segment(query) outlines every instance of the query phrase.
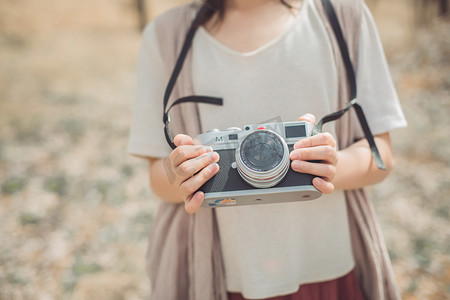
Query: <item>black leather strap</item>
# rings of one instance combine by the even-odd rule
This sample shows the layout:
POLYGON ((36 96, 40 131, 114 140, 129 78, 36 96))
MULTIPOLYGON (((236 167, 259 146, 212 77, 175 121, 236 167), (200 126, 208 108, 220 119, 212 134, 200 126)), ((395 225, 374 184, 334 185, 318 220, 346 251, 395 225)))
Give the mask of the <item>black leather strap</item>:
POLYGON ((322 0, 322 3, 336 38, 341 54, 344 64, 350 89, 350 99, 356 98, 357 92, 356 77, 354 71, 353 65, 351 61, 347 44, 343 35, 341 27, 334 8, 330 0, 322 0))
POLYGON ((356 76, 355 75, 353 66, 350 57, 347 44, 344 38, 341 27, 333 6, 330 0, 322 0, 322 3, 336 38, 345 67, 350 90, 350 102, 348 106, 341 110, 327 115, 325 116, 318 122, 313 130, 313 135, 322 132, 322 127, 325 123, 339 119, 340 117, 352 107, 355 108, 358 118, 370 147, 374 161, 379 169, 386 170, 385 165, 379 152, 361 106, 357 102, 356 98, 357 94, 356 76))
POLYGON ((176 62, 174 69, 172 73, 165 91, 164 97, 163 108, 163 114, 164 132, 166 140, 172 149, 176 149, 176 145, 173 142, 172 138, 170 135, 169 125, 170 121, 169 114, 171 108, 176 105, 183 103, 189 102, 204 103, 216 105, 223 105, 223 99, 221 98, 206 96, 191 96, 185 97, 178 99, 167 108, 168 103, 177 79, 181 71, 185 60, 192 43, 195 33, 199 25, 199 20, 200 16, 204 13, 205 9, 205 5, 202 5, 192 23, 187 33, 181 50, 176 62))
POLYGON ((322 132, 322 128, 323 124, 339 119, 343 115, 352 107, 357 104, 356 103, 356 99, 353 99, 345 108, 340 110, 333 113, 328 114, 321 119, 317 123, 314 127, 311 135, 315 135, 322 132))
POLYGON ((186 96, 188 97, 183 97, 174 101, 169 108, 168 108, 166 113, 164 113, 163 120, 165 126, 164 128, 164 132, 166 140, 173 150, 177 147, 176 146, 173 142, 173 140, 170 135, 169 128, 170 118, 168 114, 168 113, 173 106, 183 103, 190 102, 203 103, 217 105, 223 105, 223 100, 222 98, 218 98, 206 96, 186 96))

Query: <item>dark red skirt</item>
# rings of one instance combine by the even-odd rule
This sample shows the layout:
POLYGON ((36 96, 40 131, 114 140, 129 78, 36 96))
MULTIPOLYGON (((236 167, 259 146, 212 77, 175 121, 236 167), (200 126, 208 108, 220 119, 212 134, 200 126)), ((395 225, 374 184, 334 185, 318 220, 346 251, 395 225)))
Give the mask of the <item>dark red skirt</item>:
MULTIPOLYGON (((266 300, 364 300, 362 293, 357 281, 354 271, 353 271, 339 278, 333 280, 309 284, 301 285, 299 290, 293 294, 263 299, 266 300)), ((228 293, 229 300, 247 300, 239 293, 228 293)))

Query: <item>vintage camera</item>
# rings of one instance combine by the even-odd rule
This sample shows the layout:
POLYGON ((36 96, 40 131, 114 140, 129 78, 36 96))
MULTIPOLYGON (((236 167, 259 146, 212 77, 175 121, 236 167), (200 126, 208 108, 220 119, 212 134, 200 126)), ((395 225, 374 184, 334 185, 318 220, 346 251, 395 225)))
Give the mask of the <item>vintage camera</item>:
POLYGON ((203 185, 200 189, 206 195, 202 207, 218 207, 300 201, 316 199, 322 195, 312 184, 313 175, 295 172, 291 168, 289 155, 296 141, 310 136, 314 125, 305 121, 295 121, 252 125, 246 125, 243 130, 236 127, 229 128, 223 131, 213 129, 197 137, 201 144, 211 146, 220 156, 219 165, 220 169, 218 173, 203 185))

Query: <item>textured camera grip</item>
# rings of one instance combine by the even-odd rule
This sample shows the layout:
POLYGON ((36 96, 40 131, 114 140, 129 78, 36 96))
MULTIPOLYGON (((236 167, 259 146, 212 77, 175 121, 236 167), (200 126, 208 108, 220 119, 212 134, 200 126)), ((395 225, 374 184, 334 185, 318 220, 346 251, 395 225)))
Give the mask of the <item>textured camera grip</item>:
MULTIPOLYGON (((232 163, 235 162, 235 149, 230 150, 217 150, 216 152, 220 155, 220 159, 218 163, 220 168, 219 172, 203 185, 199 190, 205 193, 235 191, 257 189, 250 185, 243 180, 236 169, 231 168, 232 163)), ((289 168, 288 172, 283 180, 274 187, 285 187, 305 185, 312 185, 313 175, 295 172, 292 168, 289 168)), ((289 152, 293 150, 293 144, 289 145, 288 144, 289 152)))

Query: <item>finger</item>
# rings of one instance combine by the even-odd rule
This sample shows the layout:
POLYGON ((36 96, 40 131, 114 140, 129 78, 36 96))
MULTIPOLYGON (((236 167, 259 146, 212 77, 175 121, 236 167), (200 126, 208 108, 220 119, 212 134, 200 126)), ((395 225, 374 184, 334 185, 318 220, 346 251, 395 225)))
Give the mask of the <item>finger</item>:
POLYGON ((311 160, 319 160, 327 162, 333 165, 337 165, 338 158, 337 153, 335 148, 330 146, 319 146, 315 147, 294 149, 290 154, 290 160, 302 160, 306 161, 311 160))
POLYGON ((187 198, 200 188, 203 184, 213 177, 219 170, 219 167, 217 163, 211 163, 206 167, 202 169, 199 173, 183 182, 180 186, 180 191, 183 196, 187 198))
POLYGON ((204 144, 200 139, 196 138, 193 139, 193 144, 196 145, 200 145, 204 144))
POLYGON ((174 143, 176 146, 185 145, 193 145, 193 140, 190 136, 183 134, 179 134, 174 137, 174 143))
POLYGON ((307 138, 300 140, 294 144, 294 149, 305 148, 310 147, 323 146, 327 145, 332 147, 336 147, 336 142, 334 138, 330 133, 326 132, 325 133, 321 133, 308 138, 307 138))
POLYGON ((202 203, 204 199, 204 193, 200 191, 196 193, 187 200, 185 202, 185 210, 188 214, 192 214, 196 212, 201 206, 202 203))
POLYGON ((208 152, 210 153, 205 153, 195 158, 187 160, 178 166, 175 170, 176 173, 180 176, 184 178, 188 178, 192 176, 201 170, 209 165, 209 164, 217 162, 219 159, 219 155, 215 152, 208 152))
POLYGON ((316 122, 316 117, 312 114, 308 113, 303 115, 297 120, 302 121, 306 121, 314 124, 315 126, 316 122))
POLYGON ((313 179, 313 184, 318 190, 324 194, 329 194, 333 192, 334 190, 334 185, 330 182, 318 177, 317 177, 313 179))
POLYGON ((291 164, 292 169, 297 172, 302 173, 310 174, 322 177, 327 180, 329 180, 333 179, 335 175, 336 169, 335 167, 329 164, 323 163, 315 163, 299 160, 294 160, 291 164))
POLYGON ((169 158, 175 168, 179 166, 184 162, 190 159, 195 158, 205 153, 212 152, 213 150, 210 146, 196 145, 198 146, 185 145, 181 145, 172 151, 172 152, 169 156, 169 158))

